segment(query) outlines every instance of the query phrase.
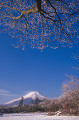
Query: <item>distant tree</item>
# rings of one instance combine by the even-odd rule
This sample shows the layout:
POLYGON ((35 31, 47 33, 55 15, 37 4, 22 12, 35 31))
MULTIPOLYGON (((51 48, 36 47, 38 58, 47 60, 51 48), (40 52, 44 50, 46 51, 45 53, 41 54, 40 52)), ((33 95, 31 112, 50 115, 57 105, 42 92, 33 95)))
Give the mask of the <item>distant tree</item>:
POLYGON ((39 100, 38 96, 34 101, 34 104, 37 105, 43 100, 39 100))
POLYGON ((25 98, 22 97, 19 104, 19 107, 23 105, 23 99, 25 98))
POLYGON ((59 110, 59 106, 58 101, 57 99, 52 99, 50 104, 49 107, 49 111, 55 112, 59 110))
POLYGON ((79 34, 78 32, 79 8, 79 1, 77 0, 1 0, 0 3, 0 16, 1 24, 5 27, 2 27, 2 31, 4 29, 13 37, 18 38, 18 40, 16 46, 16 47, 20 47, 20 46, 24 49, 26 45, 26 43, 31 44, 29 45, 33 48, 43 49, 49 46, 49 47, 53 48, 57 48, 61 45, 62 46, 73 46, 75 42, 78 42, 78 38, 79 34))

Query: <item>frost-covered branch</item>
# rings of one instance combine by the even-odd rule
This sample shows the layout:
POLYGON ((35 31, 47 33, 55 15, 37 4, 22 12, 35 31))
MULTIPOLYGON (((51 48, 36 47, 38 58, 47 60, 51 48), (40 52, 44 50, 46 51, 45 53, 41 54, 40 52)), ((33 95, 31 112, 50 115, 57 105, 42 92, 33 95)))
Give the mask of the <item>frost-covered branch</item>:
POLYGON ((62 46, 68 46, 72 47, 75 43, 78 43, 78 39, 79 35, 78 30, 78 23, 79 17, 78 19, 79 14, 79 10, 78 5, 79 4, 78 0, 40 0, 38 3, 38 0, 4 0, 0 2, 0 14, 1 24, 5 27, 2 27, 2 29, 4 28, 12 37, 19 38, 16 46, 18 47, 22 46, 24 50, 24 48, 26 45, 26 43, 29 43, 32 48, 45 49, 43 48, 50 47, 55 49, 57 48, 61 45, 62 46))

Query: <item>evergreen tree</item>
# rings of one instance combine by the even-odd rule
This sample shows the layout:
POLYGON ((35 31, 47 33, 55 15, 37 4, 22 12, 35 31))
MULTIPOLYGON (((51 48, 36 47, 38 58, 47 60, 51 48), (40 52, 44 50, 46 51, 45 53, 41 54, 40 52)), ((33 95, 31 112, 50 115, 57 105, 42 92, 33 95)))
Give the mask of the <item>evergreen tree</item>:
POLYGON ((22 106, 23 104, 23 98, 24 100, 23 96, 20 101, 19 106, 22 106))

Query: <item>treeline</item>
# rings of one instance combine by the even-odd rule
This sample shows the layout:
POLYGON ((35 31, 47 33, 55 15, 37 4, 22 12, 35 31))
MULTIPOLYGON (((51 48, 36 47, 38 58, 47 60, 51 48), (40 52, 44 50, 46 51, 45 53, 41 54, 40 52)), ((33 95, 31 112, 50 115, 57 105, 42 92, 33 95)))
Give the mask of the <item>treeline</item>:
POLYGON ((40 106, 36 105, 30 105, 32 106, 26 105, 22 105, 24 106, 11 107, 1 107, 0 110, 1 113, 17 113, 26 112, 24 113, 28 112, 26 113, 31 112, 35 112, 40 111, 41 112, 45 112, 45 109, 40 106))

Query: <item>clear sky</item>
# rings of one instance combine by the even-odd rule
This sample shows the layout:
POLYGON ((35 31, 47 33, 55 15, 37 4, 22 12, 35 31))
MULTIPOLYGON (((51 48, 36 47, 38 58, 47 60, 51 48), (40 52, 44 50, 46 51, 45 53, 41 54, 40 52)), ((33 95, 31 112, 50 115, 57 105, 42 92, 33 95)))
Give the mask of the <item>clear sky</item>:
POLYGON ((71 75, 72 74, 78 75, 78 71, 72 68, 78 64, 78 62, 73 59, 72 56, 77 53, 79 52, 79 48, 76 46, 75 46, 72 48, 67 48, 69 47, 64 48, 60 47, 59 48, 54 50, 54 49, 47 48, 45 49, 41 52, 41 50, 35 49, 30 48, 29 45, 27 45, 25 50, 18 48, 17 49, 13 47, 12 43, 15 38, 11 38, 8 34, 3 32, 0 36, 0 104, 1 104, 10 100, 20 97, 24 95, 29 91, 37 91, 41 94, 49 98, 57 97, 60 96, 61 92, 61 88, 63 81, 64 83, 66 79, 65 74, 71 75))

